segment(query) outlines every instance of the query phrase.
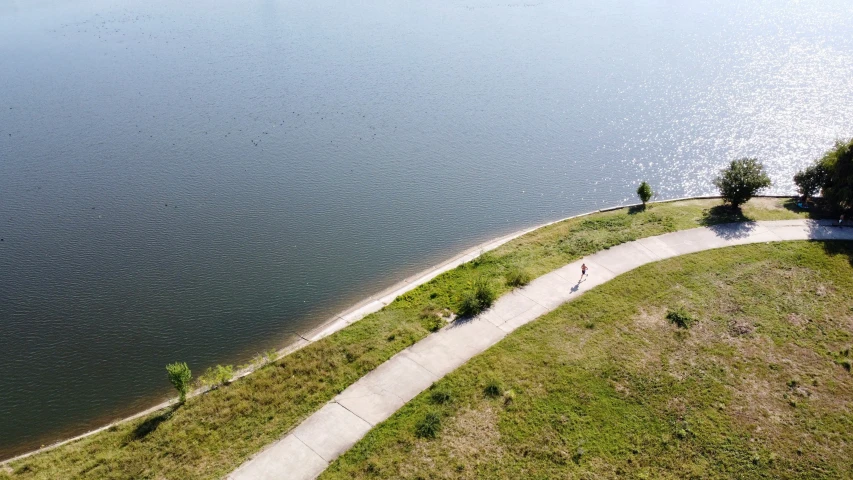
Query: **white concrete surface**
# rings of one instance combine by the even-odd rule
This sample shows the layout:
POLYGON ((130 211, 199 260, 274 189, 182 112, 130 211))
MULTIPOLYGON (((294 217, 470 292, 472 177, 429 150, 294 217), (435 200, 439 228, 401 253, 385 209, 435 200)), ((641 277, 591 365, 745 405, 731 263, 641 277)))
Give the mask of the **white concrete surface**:
POLYGON ((498 299, 491 309, 472 319, 459 320, 404 350, 357 381, 282 439, 253 457, 228 477, 232 480, 253 480, 280 479, 299 480, 316 478, 327 465, 363 437, 372 427, 388 418, 402 406, 437 380, 504 338, 507 334, 614 277, 645 264, 679 255, 740 244, 793 240, 853 240, 853 228, 830 227, 831 223, 789 219, 785 221, 721 225, 676 232, 627 243, 602 251, 553 271, 498 299), (581 278, 580 266, 584 262, 589 268, 588 276, 581 278))

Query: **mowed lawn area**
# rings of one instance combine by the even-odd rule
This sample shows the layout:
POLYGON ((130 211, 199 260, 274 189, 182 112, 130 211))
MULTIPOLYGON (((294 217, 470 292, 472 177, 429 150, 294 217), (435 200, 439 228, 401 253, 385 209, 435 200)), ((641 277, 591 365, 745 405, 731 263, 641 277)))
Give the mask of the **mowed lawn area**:
MULTIPOLYGON (((185 405, 117 426, 76 442, 0 467, 0 479, 55 479, 78 478, 109 479, 214 479, 229 473, 261 448, 277 439, 363 375, 442 325, 439 315, 455 308, 461 296, 476 278, 486 279, 499 295, 512 289, 506 278, 521 271, 534 278, 590 253, 628 241, 697 226, 734 221, 802 218, 802 214, 786 208, 784 199, 753 199, 739 215, 720 208, 718 200, 697 200, 653 205, 647 211, 623 209, 565 221, 527 234, 402 296, 386 308, 255 373, 202 396, 188 399, 185 405)), ((590 450, 590 446, 573 446, 564 451, 570 462, 578 447, 590 450)), ((166 385, 166 370, 150 372, 162 376, 166 385)))
POLYGON ((832 479, 853 478, 853 353, 853 245, 840 242, 789 242, 725 248, 661 261, 624 274, 522 328, 425 391, 332 464, 321 479, 593 479, 610 478, 719 479, 748 478, 832 479), (673 310, 693 321, 684 329, 666 318, 673 310))

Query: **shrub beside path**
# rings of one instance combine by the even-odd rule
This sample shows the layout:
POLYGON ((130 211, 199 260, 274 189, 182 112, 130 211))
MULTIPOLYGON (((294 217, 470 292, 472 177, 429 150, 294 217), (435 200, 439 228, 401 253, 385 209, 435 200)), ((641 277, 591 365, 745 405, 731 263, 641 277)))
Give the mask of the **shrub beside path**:
POLYGON ((490 309, 471 319, 460 319, 402 351, 351 385, 281 439, 268 446, 227 477, 231 480, 314 479, 333 461, 357 442, 374 426, 388 418, 406 403, 435 382, 502 339, 509 333, 591 289, 639 266, 676 256, 730 246, 754 243, 801 240, 853 240, 853 228, 833 227, 831 221, 783 220, 724 224, 675 232, 625 243, 578 260, 538 278, 526 286, 503 296, 490 309), (581 263, 589 267, 588 276, 581 279, 581 263))

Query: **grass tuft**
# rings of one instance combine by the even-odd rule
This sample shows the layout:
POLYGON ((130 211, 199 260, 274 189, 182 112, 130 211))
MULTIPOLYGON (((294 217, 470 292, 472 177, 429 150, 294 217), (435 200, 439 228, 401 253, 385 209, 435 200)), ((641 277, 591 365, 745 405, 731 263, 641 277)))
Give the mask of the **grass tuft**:
POLYGON ((472 282, 470 287, 463 293, 457 307, 457 314, 464 317, 474 316, 485 310, 491 306, 497 297, 497 292, 488 279, 480 275, 472 282))
POLYGON ((532 280, 532 277, 528 270, 514 265, 507 270, 505 277, 506 284, 510 287, 514 288, 526 285, 532 280))
POLYGON ((432 439, 436 438, 441 426, 441 418, 436 412, 429 412, 424 417, 416 426, 415 435, 420 438, 432 439))
POLYGON ((441 405, 451 402, 452 397, 451 393, 446 390, 438 389, 432 391, 430 395, 431 401, 435 404, 441 405))
POLYGON ((694 322, 695 324, 695 320, 683 307, 679 307, 674 310, 669 310, 666 315, 666 319, 680 328, 684 329, 688 329, 694 322))
POLYGON ((497 380, 490 380, 486 385, 483 391, 485 396, 491 398, 496 398, 502 395, 503 392, 502 387, 497 380))

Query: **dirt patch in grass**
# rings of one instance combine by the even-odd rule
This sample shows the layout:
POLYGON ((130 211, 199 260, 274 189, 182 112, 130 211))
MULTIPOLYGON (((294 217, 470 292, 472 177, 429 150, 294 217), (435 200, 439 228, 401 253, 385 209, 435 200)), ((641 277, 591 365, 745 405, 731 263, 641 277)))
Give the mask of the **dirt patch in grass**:
POLYGON ((500 432, 498 428, 498 417, 493 406, 489 404, 479 409, 466 409, 462 411, 454 418, 454 422, 449 426, 443 440, 446 446, 456 454, 461 461, 470 460, 476 461, 480 456, 499 455, 503 454, 503 446, 500 442, 500 432))
POLYGON ((660 333, 669 330, 667 327, 668 323, 665 318, 666 312, 666 308, 649 308, 641 307, 638 314, 633 319, 632 323, 641 328, 642 329, 648 329, 660 333))
POLYGON ((747 321, 735 319, 729 322, 729 334, 736 337, 751 334, 754 330, 754 326, 747 321))
POLYGON ((417 478, 425 470, 432 472, 432 475, 442 478, 477 478, 477 468, 481 458, 494 458, 503 455, 505 449, 500 441, 500 433, 498 427, 498 417, 490 404, 480 409, 466 408, 457 413, 450 424, 445 427, 441 441, 448 453, 446 458, 434 459, 430 457, 430 445, 428 441, 420 441, 414 446, 411 457, 415 462, 405 464, 400 473, 405 478, 417 478))

